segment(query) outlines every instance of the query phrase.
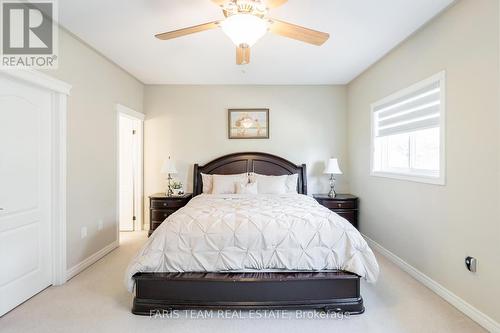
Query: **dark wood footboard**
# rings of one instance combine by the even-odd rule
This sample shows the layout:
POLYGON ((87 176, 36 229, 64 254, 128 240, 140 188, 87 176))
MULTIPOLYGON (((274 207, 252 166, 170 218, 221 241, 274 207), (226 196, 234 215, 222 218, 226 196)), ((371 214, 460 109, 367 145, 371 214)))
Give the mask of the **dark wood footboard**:
POLYGON ((352 314, 359 314, 364 312, 363 300, 360 294, 360 277, 354 274, 340 271, 330 271, 326 272, 297 272, 275 273, 139 273, 134 276, 136 284, 136 292, 132 312, 139 315, 149 315, 157 311, 164 311, 189 309, 317 309, 326 311, 345 312, 352 314))

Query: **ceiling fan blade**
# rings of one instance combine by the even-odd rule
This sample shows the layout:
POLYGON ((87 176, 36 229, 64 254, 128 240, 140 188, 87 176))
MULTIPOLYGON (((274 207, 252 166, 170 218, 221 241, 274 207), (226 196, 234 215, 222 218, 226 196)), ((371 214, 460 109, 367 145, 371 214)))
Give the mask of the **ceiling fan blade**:
POLYGON ((249 64, 250 62, 250 48, 248 47, 237 47, 236 52, 236 62, 238 65, 242 65, 249 64))
POLYGON ((328 40, 330 35, 326 33, 310 29, 300 26, 289 23, 275 19, 271 19, 272 23, 270 26, 270 31, 275 34, 297 40, 305 42, 311 44, 320 46, 328 40))
POLYGON ((172 31, 158 34, 155 35, 155 37, 162 40, 166 40, 175 38, 203 31, 213 29, 218 27, 218 21, 213 21, 215 22, 211 22, 194 26, 177 30, 172 31))
POLYGON ((219 6, 221 6, 225 4, 225 3, 229 1, 227 0, 210 0, 214 3, 219 6))
POLYGON ((289 0, 267 0, 266 2, 266 6, 269 8, 275 8, 280 6, 286 3, 289 0))

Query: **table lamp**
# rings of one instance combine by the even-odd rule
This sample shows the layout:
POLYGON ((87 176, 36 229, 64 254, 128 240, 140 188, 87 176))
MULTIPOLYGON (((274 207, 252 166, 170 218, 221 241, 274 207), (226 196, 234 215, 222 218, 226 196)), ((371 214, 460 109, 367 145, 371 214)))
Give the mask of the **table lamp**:
POLYGON ((335 180, 334 175, 339 175, 343 174, 340 168, 339 169, 338 160, 335 158, 330 158, 327 163, 327 165, 324 171, 324 174, 330 174, 330 191, 328 194, 329 197, 334 198, 336 195, 334 187, 335 187, 335 180))

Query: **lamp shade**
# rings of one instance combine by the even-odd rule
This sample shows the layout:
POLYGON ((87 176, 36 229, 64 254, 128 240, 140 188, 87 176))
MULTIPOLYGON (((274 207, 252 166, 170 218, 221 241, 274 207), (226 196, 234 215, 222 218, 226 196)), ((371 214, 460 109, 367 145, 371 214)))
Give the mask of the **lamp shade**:
POLYGON ((165 160, 163 164, 161 169, 161 173, 166 174, 176 174, 177 172, 174 161, 169 157, 167 160, 165 160))
POLYGON ((266 20, 251 14, 237 14, 230 16, 223 21, 220 24, 224 33, 230 38, 237 47, 245 46, 250 47, 254 45, 258 40, 266 34, 270 23, 266 20))
POLYGON ((327 165, 324 171, 325 174, 343 174, 339 166, 338 161, 336 158, 330 158, 327 163, 327 165))

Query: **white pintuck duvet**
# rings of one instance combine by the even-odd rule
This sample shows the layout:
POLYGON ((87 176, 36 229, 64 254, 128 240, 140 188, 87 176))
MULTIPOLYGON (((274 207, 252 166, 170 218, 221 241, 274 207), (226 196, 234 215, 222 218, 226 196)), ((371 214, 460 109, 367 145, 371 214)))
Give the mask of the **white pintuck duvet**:
POLYGON ((379 268, 373 253, 358 231, 346 220, 317 203, 313 198, 298 194, 276 195, 208 195, 203 194, 192 199, 186 206, 167 218, 155 231, 128 266, 125 278, 129 291, 133 291, 134 283, 132 276, 138 272, 250 271, 261 270, 274 271, 295 270, 310 271, 339 269, 355 273, 373 283, 378 275, 379 268))

